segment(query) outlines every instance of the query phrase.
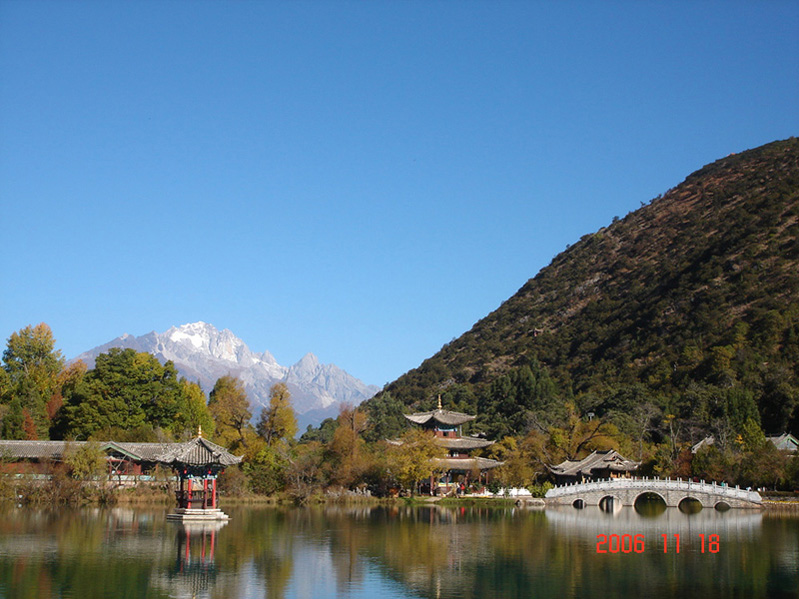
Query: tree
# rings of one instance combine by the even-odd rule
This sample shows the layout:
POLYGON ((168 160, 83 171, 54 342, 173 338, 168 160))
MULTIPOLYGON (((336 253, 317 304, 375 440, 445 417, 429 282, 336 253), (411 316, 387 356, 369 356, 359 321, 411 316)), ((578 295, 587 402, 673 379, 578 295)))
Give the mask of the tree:
POLYGON ((283 440, 290 440, 294 438, 297 432, 297 420, 291 404, 291 395, 285 383, 277 383, 270 389, 270 403, 268 407, 263 408, 256 429, 259 435, 265 439, 268 445, 272 446, 283 440))
POLYGON ((289 461, 289 465, 285 473, 288 485, 288 491, 297 503, 304 503, 324 482, 324 461, 325 453, 323 445, 319 441, 315 441, 299 444, 292 449, 289 461))
POLYGON ((284 489, 287 471, 289 463, 282 451, 261 441, 261 447, 253 456, 248 458, 243 465, 242 469, 248 477, 251 489, 257 493, 271 495, 284 489))
POLYGON ((57 387, 55 392, 47 404, 46 408, 48 417, 51 422, 51 436, 53 439, 53 428, 58 421, 59 412, 63 405, 65 397, 70 397, 79 383, 82 382, 88 370, 86 363, 81 360, 79 360, 66 366, 59 374, 57 380, 57 387))
POLYGON ((369 461, 365 454, 365 442, 360 435, 366 427, 366 416, 363 412, 348 405, 344 404, 341 408, 338 420, 339 424, 328 447, 333 468, 331 479, 337 484, 347 487, 351 487, 369 467, 369 461))
POLYGON ((99 430, 116 427, 128 430, 149 426, 170 430, 174 429, 179 408, 183 399, 183 390, 177 376, 177 371, 171 361, 162 364, 150 354, 129 349, 111 348, 108 352, 97 356, 95 368, 74 383, 71 392, 65 394, 65 402, 61 410, 58 429, 64 436, 82 436, 86 438, 99 430))
POLYGON ((86 439, 99 430, 116 428, 123 429, 134 428, 144 424, 144 417, 137 412, 132 418, 130 407, 126 403, 124 397, 116 393, 101 381, 96 378, 87 375, 82 382, 77 385, 65 404, 60 411, 57 427, 57 435, 63 438, 86 439))
MULTIPOLYGON (((50 421, 47 415, 46 407, 57 387, 57 378, 63 367, 64 361, 60 351, 54 349, 55 341, 50 327, 43 322, 34 327, 30 325, 11 335, 7 343, 7 348, 3 353, 4 369, 7 375, 3 377, 4 397, 0 398, 4 404, 12 404, 16 401, 20 411, 25 413, 22 418, 27 424, 21 428, 17 427, 7 432, 15 436, 6 438, 21 438, 21 434, 28 438, 45 438, 49 436, 50 421)), ((15 414, 18 409, 14 407, 15 414)))
POLYGON ((617 429, 612 425, 605 422, 599 417, 584 419, 574 404, 570 402, 566 403, 567 412, 565 420, 558 426, 554 426, 549 429, 550 438, 549 443, 551 455, 555 460, 566 459, 573 460, 586 453, 595 450, 615 449, 617 446, 613 436, 618 433, 617 429))
POLYGON ((329 444, 332 439, 336 429, 338 426, 338 420, 333 418, 328 417, 321 422, 317 428, 314 428, 310 423, 298 441, 302 444, 312 442, 318 442, 325 445, 329 444))
POLYGON ((545 436, 537 431, 532 431, 520 441, 513 437, 507 437, 492 446, 490 454, 492 458, 503 462, 497 473, 499 481, 504 487, 528 487, 533 486, 540 475, 546 472, 545 436))
POLYGON ((104 473, 107 465, 106 456, 97 442, 88 442, 75 448, 68 447, 65 453, 64 460, 70 469, 73 477, 79 479, 87 479, 104 473))
POLYGON ((201 387, 196 383, 181 379, 180 384, 182 393, 174 425, 172 429, 176 437, 191 437, 197 434, 200 427, 204 435, 212 438, 215 430, 214 420, 208 407, 206 397, 201 387))
POLYGON ((252 415, 246 393, 241 380, 230 375, 226 375, 217 379, 209 399, 208 408, 215 421, 216 432, 215 437, 219 443, 234 449, 241 447, 247 448, 247 437, 252 428, 249 422, 252 415))
POLYGON ((417 493, 419 482, 431 476, 438 470, 436 459, 442 459, 446 457, 446 450, 436 443, 434 436, 421 429, 415 428, 405 433, 401 438, 399 444, 390 446, 388 460, 389 470, 403 487, 411 489, 412 494, 417 493))
POLYGON ((365 406, 368 417, 368 425, 363 437, 369 442, 375 442, 386 439, 395 439, 406 430, 407 422, 403 415, 403 407, 401 402, 393 397, 390 392, 387 391, 368 401, 365 406))

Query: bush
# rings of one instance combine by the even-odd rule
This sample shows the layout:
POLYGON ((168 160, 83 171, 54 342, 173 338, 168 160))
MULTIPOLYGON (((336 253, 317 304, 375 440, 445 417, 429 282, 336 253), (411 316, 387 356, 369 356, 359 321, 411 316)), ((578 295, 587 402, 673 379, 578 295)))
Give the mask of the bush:
POLYGON ((555 487, 550 481, 546 481, 542 484, 529 486, 528 489, 533 497, 538 498, 544 498, 548 490, 549 490, 555 487))

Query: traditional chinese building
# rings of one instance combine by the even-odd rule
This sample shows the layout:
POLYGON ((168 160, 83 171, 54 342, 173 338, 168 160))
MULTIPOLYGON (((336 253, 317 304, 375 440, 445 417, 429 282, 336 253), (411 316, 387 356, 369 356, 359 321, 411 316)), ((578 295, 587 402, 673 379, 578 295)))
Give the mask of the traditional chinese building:
POLYGON ((558 484, 585 482, 589 480, 630 477, 632 472, 637 469, 640 463, 627 459, 613 449, 605 451, 594 451, 582 460, 567 460, 555 466, 550 466, 549 470, 555 477, 558 484))
POLYGON ((166 518, 178 520, 227 520, 228 516, 217 507, 217 476, 226 467, 239 463, 242 458, 231 454, 224 448, 202 438, 201 431, 197 437, 185 443, 175 444, 164 453, 158 456, 158 462, 173 468, 179 479, 179 487, 176 493, 178 507, 166 518))
POLYGON ((470 452, 488 447, 495 442, 480 437, 468 436, 464 437, 462 433, 463 424, 475 420, 475 416, 443 409, 439 395, 437 409, 429 412, 416 413, 404 416, 408 421, 429 431, 435 436, 436 443, 447 450, 448 454, 447 458, 436 458, 437 470, 443 474, 436 480, 431 478, 429 492, 433 494, 453 492, 459 485, 479 484, 488 482, 491 470, 503 464, 490 458, 472 456, 470 452))
POLYGON ((779 450, 788 452, 792 454, 795 454, 799 453, 799 440, 790 433, 783 433, 782 435, 772 436, 767 436, 766 439, 774 445, 779 450))
MULTIPOLYGON (((106 455, 107 475, 99 479, 119 485, 132 485, 152 480, 157 466, 168 467, 174 471, 179 485, 176 492, 177 508, 168 518, 182 520, 216 520, 227 519, 227 515, 217 508, 217 476, 226 467, 239 463, 242 458, 230 454, 226 449, 203 438, 200 431, 195 439, 184 443, 154 443, 92 442, 106 455)), ((89 443, 85 441, 32 441, 0 440, 0 473, 27 476, 46 476, 53 464, 68 460, 69 456, 89 443)))
POLYGON ((0 458, 2 462, 0 469, 3 473, 24 474, 45 474, 53 463, 63 462, 80 449, 92 443, 106 455, 107 473, 111 479, 120 484, 145 481, 153 476, 158 465, 158 456, 175 444, 171 443, 127 442, 106 441, 102 442, 33 440, 0 440, 0 458))

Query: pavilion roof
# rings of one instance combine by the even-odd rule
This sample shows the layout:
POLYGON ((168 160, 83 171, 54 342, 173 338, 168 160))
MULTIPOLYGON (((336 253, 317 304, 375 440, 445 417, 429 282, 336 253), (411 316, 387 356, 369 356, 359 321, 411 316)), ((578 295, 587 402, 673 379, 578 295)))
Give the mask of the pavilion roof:
POLYGON ((472 450, 487 447, 495 443, 493 441, 471 437, 435 437, 435 440, 438 445, 449 449, 472 450))
POLYGON ((567 460, 555 466, 550 466, 550 470, 555 474, 567 476, 589 475, 593 475, 593 471, 606 469, 617 472, 626 472, 635 470, 641 463, 626 459, 620 454, 614 450, 608 450, 606 451, 595 451, 585 458, 581 460, 567 460))
POLYGON ((436 465, 442 470, 466 471, 483 470, 489 470, 503 465, 503 463, 489 458, 478 457, 460 458, 449 457, 451 458, 433 458, 436 465))
POLYGON ((228 466, 239 463, 243 458, 229 453, 226 449, 201 437, 196 437, 190 441, 183 443, 172 444, 165 452, 157 456, 157 461, 174 466, 186 465, 193 466, 206 466, 211 465, 228 466))
POLYGON ((437 409, 432 411, 416 413, 409 415, 404 415, 406 419, 416 424, 424 424, 433 420, 445 425, 456 426, 473 420, 477 417, 462 413, 441 409, 437 409))

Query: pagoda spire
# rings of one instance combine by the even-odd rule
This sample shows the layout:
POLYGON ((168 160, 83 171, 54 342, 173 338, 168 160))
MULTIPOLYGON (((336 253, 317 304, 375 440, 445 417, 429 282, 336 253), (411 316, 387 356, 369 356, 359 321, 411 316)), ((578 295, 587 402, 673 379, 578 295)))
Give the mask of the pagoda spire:
POLYGON ((441 394, 438 394, 438 410, 442 410, 442 407, 441 394))

